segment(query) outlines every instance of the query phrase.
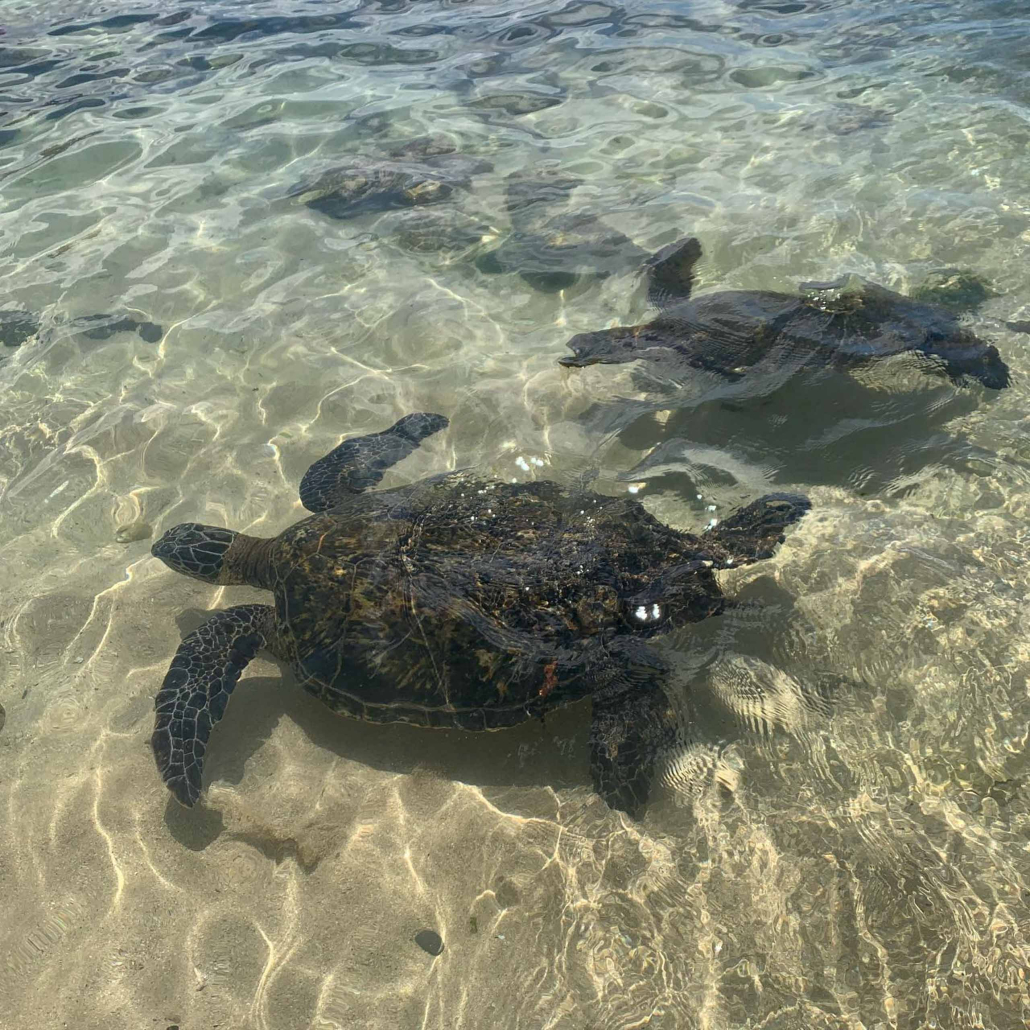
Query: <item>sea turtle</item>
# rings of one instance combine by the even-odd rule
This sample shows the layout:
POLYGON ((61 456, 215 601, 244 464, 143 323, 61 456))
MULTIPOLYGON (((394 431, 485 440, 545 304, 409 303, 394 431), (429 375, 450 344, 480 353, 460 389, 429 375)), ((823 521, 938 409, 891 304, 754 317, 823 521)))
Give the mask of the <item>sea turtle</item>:
POLYGON ((199 799, 207 742, 244 668, 261 648, 290 665, 301 684, 333 710, 370 721, 485 730, 516 724, 592 694, 591 769, 595 786, 611 806, 636 814, 645 803, 656 762, 674 734, 673 708, 663 686, 667 667, 646 641, 657 634, 718 614, 727 606, 714 570, 770 558, 786 527, 800 519, 811 505, 801 496, 770 493, 698 536, 665 527, 632 498, 607 496, 551 481, 512 483, 483 480, 468 471, 446 474, 404 487, 363 494, 425 438, 449 425, 442 415, 414 412, 381 433, 346 440, 307 470, 299 494, 311 515, 269 540, 192 522, 172 527, 151 551, 172 569, 208 583, 248 585, 272 591, 275 605, 245 604, 220 611, 183 639, 158 694, 152 746, 163 779, 180 803, 190 807, 199 799))
POLYGON ((554 293, 571 287, 585 275, 601 279, 636 266, 645 255, 625 234, 587 212, 571 212, 554 216, 548 223, 529 231, 516 228, 494 249, 476 259, 476 267, 486 274, 515 273, 539 292, 554 293))
POLYGON ((456 188, 467 188, 472 176, 493 170, 491 162, 457 153, 453 142, 441 135, 417 138, 384 150, 378 157, 355 157, 324 172, 314 180, 297 183, 288 194, 312 209, 335 219, 348 219, 365 213, 432 204, 446 200, 456 188))
POLYGON ((556 292, 570 287, 585 275, 601 279, 639 266, 649 256, 623 233, 587 211, 568 211, 569 194, 584 180, 556 169, 513 172, 506 184, 506 206, 512 225, 510 232, 497 247, 479 256, 475 266, 486 274, 517 273, 530 285, 541 292, 556 292))
POLYGON ((0 344, 9 348, 17 348, 37 334, 40 328, 39 318, 31 312, 18 309, 2 309, 0 313, 0 344))
MULTIPOLYGON (((908 351, 924 355, 956 383, 970 376, 992 390, 1009 386, 1009 370, 996 348, 965 327, 948 307, 907 297, 855 275, 830 282, 801 284, 801 295, 759 290, 719 291, 690 299, 695 265, 702 253, 700 242, 690 237, 662 249, 648 261, 649 299, 662 310, 656 319, 644 324, 580 333, 567 342, 573 354, 558 361, 566 367, 645 360, 660 374, 673 379, 692 370, 708 370, 733 381, 763 368, 788 366, 795 371, 813 367, 854 368, 876 359, 908 351)), ((1006 327, 1020 332, 1030 328, 1026 322, 1007 322, 1006 327)))
MULTIPOLYGON (((135 331, 146 342, 157 342, 165 335, 161 325, 127 316, 119 317, 113 314, 92 314, 73 319, 68 325, 91 339, 106 339, 119 332, 135 331)), ((0 345, 9 348, 17 348, 38 334, 42 324, 39 316, 29 310, 13 309, 0 309, 0 345)))

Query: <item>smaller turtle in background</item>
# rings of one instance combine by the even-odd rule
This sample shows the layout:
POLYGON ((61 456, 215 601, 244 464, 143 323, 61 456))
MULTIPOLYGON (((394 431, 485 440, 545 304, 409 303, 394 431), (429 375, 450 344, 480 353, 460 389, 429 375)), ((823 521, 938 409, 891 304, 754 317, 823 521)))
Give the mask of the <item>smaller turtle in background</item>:
POLYGON ((427 210, 422 208, 391 212, 375 227, 378 233, 383 226, 383 237, 404 250, 416 254, 450 254, 452 260, 487 245, 498 237, 498 231, 483 220, 461 212, 452 207, 441 207, 427 210))
POLYGON ((696 536, 663 525, 633 498, 608 496, 550 481, 507 483, 458 472, 385 491, 365 492, 392 466, 449 423, 442 415, 414 412, 383 432, 346 440, 310 467, 301 482, 300 499, 312 515, 266 540, 222 528, 187 522, 169 529, 151 551, 171 569, 210 584, 245 584, 272 592, 274 604, 241 604, 218 612, 182 640, 158 694, 152 746, 162 779, 181 803, 190 807, 199 799, 208 740, 248 662, 262 649, 290 665, 300 684, 332 710, 366 721, 483 730, 512 726, 588 696, 594 698, 589 759, 593 783, 609 805, 635 815, 644 810, 656 768, 676 737, 677 713, 666 691, 669 670, 649 639, 721 613, 727 605, 714 571, 770 558, 788 527, 801 519, 811 506, 804 496, 769 493, 696 536))
MULTIPOLYGON (((96 314, 77 317, 63 324, 91 339, 106 339, 120 332, 135 331, 144 342, 155 343, 162 339, 164 331, 160 325, 128 316, 119 317, 113 314, 96 314)), ((40 318, 33 312, 13 308, 0 310, 0 345, 9 348, 18 348, 38 334, 42 324, 40 318)))
POLYGON ((929 274, 919 286, 910 291, 909 296, 914 300, 941 305, 957 312, 977 310, 990 298, 999 295, 983 277, 972 271, 964 269, 948 268, 937 270, 929 274))
POLYGON ((434 135, 414 139, 383 150, 379 157, 356 157, 328 169, 313 180, 302 181, 291 189, 288 196, 329 217, 342 220, 368 213, 400 208, 430 205, 447 200, 455 190, 469 188, 473 176, 491 171, 493 166, 489 161, 460 154, 453 142, 444 136, 434 135))
POLYGON ((649 256, 623 233, 589 212, 567 210, 571 192, 584 183, 581 178, 556 168, 516 172, 509 176, 506 185, 506 207, 513 226, 497 247, 481 255, 476 261, 476 268, 487 274, 516 273, 536 290, 552 293, 569 288, 585 276, 603 278, 639 267, 649 256))
POLYGON ((0 313, 0 344, 8 348, 17 348, 36 335, 40 327, 39 317, 30 312, 17 309, 2 309, 0 313))
MULTIPOLYGON (((928 370, 942 372, 958 385, 973 378, 994 391, 1009 386, 1010 372, 995 346, 972 333, 947 306, 906 296, 855 275, 832 281, 803 283, 799 294, 757 290, 728 290, 692 296, 696 264, 703 254, 699 241, 691 238, 668 245, 646 262, 650 299, 661 311, 651 322, 581 333, 567 341, 573 355, 558 359, 561 366, 572 367, 643 360, 661 375, 674 380, 695 370, 712 372, 732 381, 759 373, 761 369, 789 367, 796 372, 814 368, 852 369, 905 351, 925 356, 928 370)), ((1006 322, 1005 328, 1027 332, 1028 323, 1006 322)))

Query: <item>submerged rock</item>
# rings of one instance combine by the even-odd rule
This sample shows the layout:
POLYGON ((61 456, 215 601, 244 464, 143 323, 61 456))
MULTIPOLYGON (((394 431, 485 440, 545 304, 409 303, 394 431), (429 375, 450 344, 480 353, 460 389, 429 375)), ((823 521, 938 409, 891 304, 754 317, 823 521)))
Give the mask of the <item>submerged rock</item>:
POLYGON ((424 929, 415 934, 414 939, 416 944, 430 955, 437 956, 441 954, 444 949, 443 941, 439 934, 430 929, 424 929))

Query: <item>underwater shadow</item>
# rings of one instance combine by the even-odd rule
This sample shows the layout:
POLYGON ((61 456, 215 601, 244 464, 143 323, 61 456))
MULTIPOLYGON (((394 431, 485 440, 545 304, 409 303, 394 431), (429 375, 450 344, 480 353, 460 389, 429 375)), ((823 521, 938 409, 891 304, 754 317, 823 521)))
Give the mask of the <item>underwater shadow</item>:
POLYGON ((996 456, 948 430, 948 423, 975 412, 983 400, 978 386, 960 387, 923 380, 916 389, 896 388, 891 379, 908 371, 913 361, 902 358, 877 368, 862 381, 849 374, 828 370, 747 384, 710 381, 715 378, 700 373, 692 391, 653 393, 641 400, 615 400, 596 403, 580 418, 591 433, 615 440, 628 449, 647 453, 636 466, 618 475, 623 481, 647 481, 648 486, 690 494, 739 483, 757 494, 787 484, 831 485, 851 489, 863 495, 899 496, 942 467, 966 471, 975 470, 977 459, 992 465, 996 456))
MULTIPOLYGON (((287 666, 262 653, 263 658, 279 666, 281 676, 243 675, 233 694, 224 717, 212 730, 204 774, 205 791, 218 779, 245 790, 248 778, 247 763, 272 736, 281 719, 290 718, 316 747, 384 773, 406 775, 423 768, 448 781, 470 785, 488 792, 540 788, 593 790, 587 750, 592 707, 588 698, 516 726, 490 731, 430 728, 401 723, 378 724, 335 713, 305 691, 287 666)), ((760 577, 730 595, 730 605, 723 615, 670 635, 662 651, 679 668, 667 686, 684 716, 683 739, 709 739, 723 741, 739 735, 724 713, 706 702, 704 690, 694 699, 692 684, 701 680, 704 669, 728 651, 773 657, 773 641, 797 618, 793 599, 769 577, 760 577)), ((201 852, 226 830, 221 812, 202 803, 192 810, 184 809, 169 796, 164 820, 174 838, 187 849, 201 852)), ((214 613, 189 609, 175 620, 184 636, 214 613)))

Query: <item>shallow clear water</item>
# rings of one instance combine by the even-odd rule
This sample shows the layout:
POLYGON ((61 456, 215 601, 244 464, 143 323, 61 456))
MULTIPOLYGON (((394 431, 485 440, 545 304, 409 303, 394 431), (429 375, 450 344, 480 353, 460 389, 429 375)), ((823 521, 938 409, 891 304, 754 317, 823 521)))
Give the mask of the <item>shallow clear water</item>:
POLYGON ((1000 320, 1030 317, 1029 19, 1015 2, 706 2, 692 3, 213 3, 200 6, 6 3, 0 45, 0 307, 38 315, 39 327, 0 346, 0 800, 0 1026, 11 1027, 508 1028, 562 1030, 661 1028, 1017 1027, 1030 1019, 1030 789, 1027 785, 1028 387, 1030 341, 1000 320), (590 788, 586 705, 496 735, 361 724, 332 716, 262 657, 250 666, 211 742, 206 808, 185 812, 167 797, 148 747, 154 695, 181 637, 211 609, 262 595, 178 578, 148 554, 151 540, 177 521, 200 520, 270 536, 302 516, 296 488, 306 467, 346 434, 380 430, 411 409, 445 412, 453 425, 388 475, 390 485, 464 465, 509 478, 597 476, 595 490, 635 495, 670 525, 693 531, 770 488, 808 492, 814 509, 771 560, 720 576, 727 594, 752 602, 665 641, 691 721, 642 822, 609 811, 590 788), (564 372, 555 364, 571 334, 647 318, 640 257, 688 233, 704 243, 699 288, 784 288, 853 272, 905 291, 946 267, 975 271, 994 293, 966 319, 1001 349, 1014 377, 1006 391, 957 386, 904 358, 854 374, 740 388, 700 374, 674 388, 624 364, 564 372), (598 276, 577 265, 564 290, 539 290, 513 271, 486 274, 475 262, 510 236, 507 176, 527 167, 579 177, 567 208, 625 233, 598 276), (491 163, 439 205, 332 219, 290 194, 332 166, 442 132, 467 156, 491 163), (91 333, 90 314, 159 325, 91 333), (427 927, 444 939, 435 959, 413 941, 427 927))

